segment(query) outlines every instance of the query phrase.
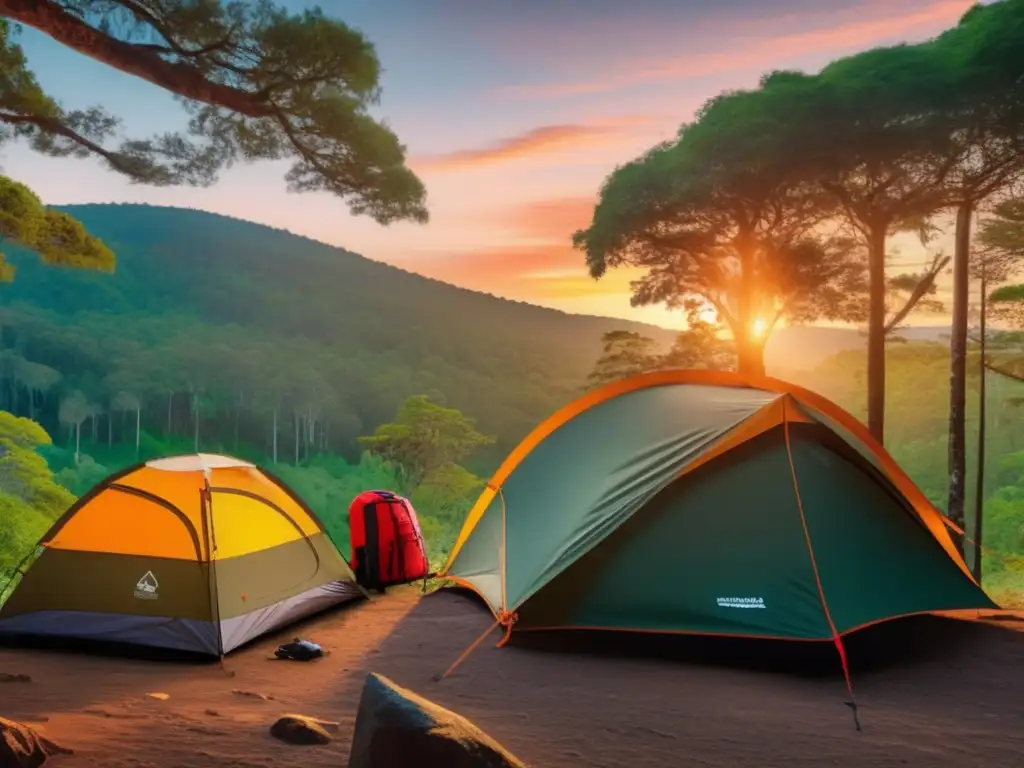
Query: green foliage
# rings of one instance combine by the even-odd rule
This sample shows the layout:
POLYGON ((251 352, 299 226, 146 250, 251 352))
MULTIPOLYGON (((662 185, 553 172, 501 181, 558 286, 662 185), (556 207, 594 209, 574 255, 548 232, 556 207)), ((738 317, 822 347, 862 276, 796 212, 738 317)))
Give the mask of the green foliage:
POLYGON ((991 303, 993 314, 1017 328, 1024 328, 1024 284, 1013 284, 1002 286, 989 294, 988 298, 991 303))
MULTIPOLYGON (((884 435, 885 339, 915 309, 937 309, 935 281, 950 259, 937 253, 921 273, 892 276, 887 271, 887 236, 913 230, 926 245, 935 231, 931 219, 944 209, 959 208, 958 226, 966 235, 971 212, 992 196, 1012 188, 1024 168, 1021 146, 1024 105, 1020 88, 1024 59, 1018 52, 1024 8, 1022 0, 1005 0, 972 10, 958 26, 932 41, 870 50, 833 62, 817 74, 773 72, 754 89, 722 93, 705 104, 692 123, 681 127, 675 140, 658 144, 639 158, 615 170, 603 184, 591 226, 573 236, 595 278, 614 266, 639 267, 647 271, 634 285, 633 304, 663 303, 670 307, 696 302, 711 308, 736 340, 739 370, 761 374, 764 339, 752 332, 755 322, 772 328, 779 317, 798 323, 822 317, 867 323, 869 356, 869 427, 880 440, 884 435)), ((954 328, 954 431, 960 435, 962 349, 968 331, 960 313, 954 328)), ((955 279, 960 297, 967 289, 968 237, 957 238, 955 279)))
POLYGON ((412 493, 411 500, 418 511, 424 538, 427 543, 432 571, 439 571, 446 562, 451 549, 473 504, 484 488, 486 481, 458 465, 450 464, 435 470, 426 476, 424 480, 412 493))
MULTIPOLYGON (((104 243, 89 234, 81 222, 64 212, 47 209, 36 195, 27 186, 0 175, 0 238, 12 246, 35 251, 46 265, 71 267, 112 273, 115 262, 115 256, 104 243)), ((11 282, 15 275, 15 268, 0 252, 0 282, 11 282)))
POLYGON ((596 388, 615 381, 647 372, 670 369, 704 369, 727 370, 734 366, 734 354, 732 341, 722 339, 714 326, 699 320, 692 320, 689 328, 678 333, 668 352, 661 352, 653 339, 635 332, 625 331, 613 331, 603 334, 603 353, 595 364, 588 378, 588 387, 596 388))
POLYGON ((736 341, 739 369, 762 374, 765 334, 757 330, 760 325, 770 330, 778 320, 856 319, 857 297, 863 293, 863 271, 846 238, 825 237, 817 226, 832 213, 818 190, 789 183, 776 162, 745 163, 725 131, 741 132, 745 140, 759 135, 759 117, 745 111, 750 94, 738 93, 721 96, 701 112, 696 123, 681 127, 676 141, 659 144, 638 159, 616 169, 603 184, 591 225, 573 235, 574 246, 584 252, 591 275, 599 279, 610 268, 629 266, 646 270, 633 285, 635 306, 661 303, 694 315, 700 310, 712 310, 736 341))
POLYGON ((102 157, 111 169, 144 184, 214 184, 221 169, 237 161, 292 159, 286 178, 293 191, 326 191, 348 201, 351 210, 385 224, 404 219, 426 223, 425 188, 405 164, 405 148, 391 129, 368 112, 379 101, 381 68, 374 47, 361 33, 311 7, 295 14, 267 0, 194 3, 181 0, 140 5, 126 0, 106 0, 100 4, 69 0, 56 0, 35 5, 3 4, 0 25, 0 70, 7 85, 0 99, 0 121, 10 127, 10 135, 28 139, 34 150, 56 157, 102 157), (190 118, 187 131, 165 133, 145 139, 123 139, 115 147, 120 120, 100 107, 69 111, 46 93, 33 74, 17 40, 18 23, 31 26, 55 40, 117 70, 125 71, 177 96, 190 118))
POLYGON ((658 361, 657 348, 653 340, 638 333, 626 331, 609 331, 602 336, 603 352, 588 377, 588 386, 596 388, 614 381, 640 374, 655 368, 658 361))
POLYGON ((494 438, 478 433, 473 419, 469 418, 456 409, 438 405, 425 395, 416 395, 406 399, 399 408, 393 422, 379 425, 372 435, 360 437, 358 442, 369 451, 402 468, 402 488, 407 494, 418 488, 429 478, 433 477, 435 483, 442 483, 441 478, 458 479, 450 473, 458 463, 468 458, 478 449, 494 442, 494 438))
POLYGON ((67 490, 56 483, 52 472, 37 449, 51 445, 50 438, 39 425, 28 420, 0 410, 0 602, 16 574, 16 570, 31 553, 34 545, 56 518, 72 503, 74 498, 67 490))

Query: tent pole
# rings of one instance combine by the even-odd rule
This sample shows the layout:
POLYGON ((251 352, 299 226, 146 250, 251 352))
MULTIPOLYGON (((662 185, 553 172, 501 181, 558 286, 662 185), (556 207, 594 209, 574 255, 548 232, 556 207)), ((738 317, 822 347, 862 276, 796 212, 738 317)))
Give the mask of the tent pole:
POLYGON ((219 596, 217 583, 215 557, 217 549, 212 508, 212 494, 208 476, 204 480, 204 487, 200 491, 201 496, 209 567, 211 606, 211 617, 215 625, 220 666, 227 676, 234 677, 233 672, 227 669, 224 660, 224 653, 219 604, 219 596))
POLYGON ((507 527, 506 506, 505 499, 502 488, 499 486, 497 490, 501 506, 502 526, 502 535, 499 566, 500 570, 501 598, 501 611, 507 610, 506 573, 507 559, 507 527))
POLYGON ((794 492, 812 568, 823 611, 831 632, 833 640, 839 655, 845 682, 850 699, 845 704, 851 708, 856 730, 861 731, 858 707, 852 684, 847 655, 841 636, 836 627, 829 610, 818 568, 800 493, 791 446, 788 412, 789 403, 787 395, 783 405, 783 422, 785 443, 794 492))

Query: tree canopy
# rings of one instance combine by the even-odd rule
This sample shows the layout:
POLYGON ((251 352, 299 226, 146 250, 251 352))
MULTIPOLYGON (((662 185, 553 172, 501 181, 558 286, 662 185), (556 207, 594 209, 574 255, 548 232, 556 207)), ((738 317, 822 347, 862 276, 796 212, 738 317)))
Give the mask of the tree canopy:
POLYGON ((589 388, 596 388, 612 382, 647 372, 671 369, 701 369, 728 370, 734 365, 735 357, 734 344, 729 340, 720 337, 715 326, 710 323, 693 318, 688 329, 679 332, 668 351, 661 350, 654 339, 634 331, 616 330, 605 333, 602 338, 603 346, 601 355, 595 363, 587 382, 589 388))
MULTIPOLYGON (((38 197, 28 187, 5 176, 0 176, 0 239, 8 245, 34 251, 46 265, 80 268, 111 273, 115 265, 115 255, 103 242, 89 234, 81 222, 64 212, 46 208, 38 197)), ((0 282, 9 282, 15 278, 15 267, 0 252, 0 282)))
POLYGON ((381 66, 372 44, 364 35, 313 7, 294 14, 268 0, 203 0, 102 0, 96 3, 79 0, 1 0, 0 5, 0 66, 6 86, 0 90, 0 124, 6 128, 0 139, 23 138, 38 152, 59 157, 100 157, 113 170, 145 185, 214 184, 221 170, 239 161, 291 159, 293 163, 285 178, 292 191, 324 191, 346 200, 351 210, 385 224, 402 219, 426 222, 425 187, 405 164, 406 150, 392 130, 368 111, 379 102, 381 66), (187 128, 149 137, 122 137, 121 119, 99 106, 68 108, 46 93, 34 75, 16 36, 20 25, 30 26, 70 49, 174 94, 188 115, 187 128))
POLYGON ((1014 183, 1024 168, 1020 79, 1024 66, 1017 50, 1024 6, 1019 0, 1006 0, 969 11, 955 28, 933 40, 870 50, 835 61, 816 74, 784 71, 767 74, 757 88, 724 93, 708 101, 675 137, 615 170, 603 184, 590 226, 573 237, 595 279, 609 268, 625 265, 647 269, 634 286, 634 304, 662 303, 675 308, 696 300, 711 306, 736 341, 739 369, 759 373, 764 336, 751 333, 753 326, 771 329, 780 318, 795 323, 825 318, 866 324, 868 339, 868 426, 878 439, 884 438, 885 342, 915 308, 935 308, 935 281, 952 259, 955 270, 954 401, 962 401, 970 215, 978 204, 1014 183), (959 211, 956 251, 952 258, 936 252, 921 272, 892 275, 887 239, 897 232, 916 232, 926 246, 935 231, 933 217, 953 207, 959 211))
POLYGON ((493 442, 495 438, 478 433, 474 421, 457 410, 439 405, 425 395, 416 395, 409 398, 400 406, 393 422, 379 425, 372 434, 359 438, 359 442, 369 451, 404 467, 408 489, 418 487, 426 478, 439 471, 449 469, 467 458, 480 448, 493 442))
POLYGON ((858 294, 861 277, 847 241, 822 234, 817 227, 827 216, 812 190, 791 186, 775 165, 751 166, 735 156, 728 136, 720 136, 710 122, 720 121, 730 126, 727 116, 746 118, 743 129, 755 132, 760 116, 750 110, 750 94, 725 94, 707 105, 693 124, 683 126, 676 141, 659 145, 639 159, 617 169, 603 185, 591 226, 574 234, 574 245, 585 253, 591 275, 599 279, 609 267, 632 266, 648 270, 633 286, 633 305, 661 303, 692 313, 700 309, 712 310, 734 337, 740 370, 764 374, 763 344, 779 319, 848 319, 856 310, 847 297, 858 294))

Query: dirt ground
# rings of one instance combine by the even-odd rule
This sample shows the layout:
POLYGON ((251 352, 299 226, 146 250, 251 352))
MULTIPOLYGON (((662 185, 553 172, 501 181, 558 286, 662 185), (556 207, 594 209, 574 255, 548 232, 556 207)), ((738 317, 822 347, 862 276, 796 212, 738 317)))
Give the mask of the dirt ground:
POLYGON ((29 675, 33 681, 0 683, 0 715, 31 724, 76 754, 52 760, 54 766, 70 768, 195 768, 344 767, 362 681, 371 670, 467 716, 534 768, 581 766, 620 768, 715 766, 884 768, 888 766, 1020 767, 1024 748, 1024 621, 963 621, 931 617, 894 623, 849 639, 849 649, 862 732, 856 731, 832 645, 731 643, 587 633, 535 636, 496 650, 497 631, 443 681, 432 682, 492 621, 480 604, 458 593, 444 592, 421 599, 416 588, 404 588, 372 601, 332 612, 229 656, 224 670, 219 665, 136 660, 61 652, 0 649, 0 673, 29 675), (295 712, 338 722, 337 734, 330 746, 288 747, 269 737, 268 727, 280 714, 295 712), (322 644, 331 654, 309 664, 269 661, 271 649, 297 634, 322 644))

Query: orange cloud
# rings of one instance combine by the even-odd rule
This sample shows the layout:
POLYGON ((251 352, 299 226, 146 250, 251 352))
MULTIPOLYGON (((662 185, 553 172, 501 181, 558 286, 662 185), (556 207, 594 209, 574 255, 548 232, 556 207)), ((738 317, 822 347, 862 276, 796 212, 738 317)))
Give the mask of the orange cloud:
POLYGON ((667 59, 640 61, 632 66, 616 66, 617 74, 596 80, 561 83, 522 85, 506 87, 503 92, 522 98, 552 98, 580 94, 605 92, 636 85, 680 80, 769 67, 780 58, 861 48, 909 34, 917 36, 923 29, 938 30, 955 23, 972 4, 974 0, 939 0, 926 7, 903 15, 867 19, 838 26, 756 40, 742 47, 667 59))
POLYGON ((562 149, 605 143, 611 137, 622 134, 632 127, 651 123, 655 119, 650 117, 636 117, 610 121, 605 121, 588 124, 567 124, 542 126, 518 135, 506 138, 486 147, 418 157, 411 160, 410 165, 417 170, 458 170, 503 162, 562 149))
POLYGON ((588 275, 583 255, 567 243, 533 246, 499 246, 483 250, 451 254, 416 261, 406 260, 402 266, 423 275, 472 289, 527 301, 546 301, 584 296, 599 296, 629 293, 629 281, 639 274, 636 270, 614 270, 600 280, 595 280, 588 275))
POLYGON ((528 203, 517 207, 501 216, 497 224, 517 231, 529 237, 565 243, 569 243, 574 232, 589 225, 593 214, 595 198, 587 196, 566 197, 528 203))

